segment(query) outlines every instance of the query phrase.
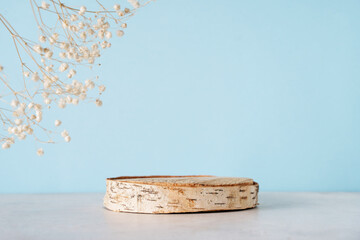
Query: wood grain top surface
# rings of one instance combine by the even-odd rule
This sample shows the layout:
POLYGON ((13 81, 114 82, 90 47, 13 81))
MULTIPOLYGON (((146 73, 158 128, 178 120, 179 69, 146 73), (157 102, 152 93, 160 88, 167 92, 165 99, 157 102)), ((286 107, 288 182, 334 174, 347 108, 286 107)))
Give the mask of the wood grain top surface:
POLYGON ((197 176, 147 176, 129 177, 125 177, 111 178, 107 180, 113 181, 117 181, 122 182, 143 184, 150 185, 156 185, 177 186, 194 186, 192 187, 201 186, 223 186, 246 185, 250 185, 254 184, 253 180, 249 178, 237 177, 219 177, 215 176, 203 175, 197 176))

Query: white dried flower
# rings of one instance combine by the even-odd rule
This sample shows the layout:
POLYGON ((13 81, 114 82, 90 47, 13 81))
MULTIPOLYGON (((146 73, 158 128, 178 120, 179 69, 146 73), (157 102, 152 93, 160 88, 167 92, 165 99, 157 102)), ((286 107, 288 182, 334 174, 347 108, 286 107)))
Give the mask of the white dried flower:
POLYGON ((79 103, 79 99, 77 98, 73 98, 72 101, 73 106, 74 105, 78 105, 79 103))
POLYGON ((61 135, 64 139, 66 136, 69 136, 69 133, 65 130, 64 129, 61 133, 61 135))
POLYGON ((40 79, 40 78, 37 72, 34 72, 32 75, 31 79, 36 82, 40 79))
POLYGON ((60 52, 59 55, 59 57, 63 59, 66 58, 66 53, 64 52, 60 52))
POLYGON ((116 9, 116 11, 120 10, 120 5, 119 4, 115 4, 113 7, 115 11, 116 9))
POLYGON ((62 63, 59 68, 59 71, 63 72, 67 70, 69 66, 67 63, 62 63))
POLYGON ((39 148, 37 151, 37 155, 41 156, 44 155, 44 151, 43 148, 39 148))
POLYGON ((24 133, 20 133, 22 134, 17 135, 20 140, 24 140, 26 138, 26 134, 24 133))
POLYGON ((104 104, 103 103, 100 99, 96 99, 96 100, 95 102, 96 106, 100 107, 104 104))
POLYGON ((106 31, 105 36, 108 40, 109 39, 112 37, 112 33, 110 31, 106 31))
POLYGON ((60 126, 62 123, 60 120, 55 120, 54 124, 55 124, 56 127, 60 126))
POLYGON ((139 8, 140 6, 139 2, 136 0, 128 0, 129 3, 135 8, 139 8))
POLYGON ((71 21, 77 21, 78 20, 78 16, 74 14, 72 14, 70 18, 71 21))
POLYGON ((121 17, 125 15, 126 14, 122 11, 118 11, 117 14, 121 17))
POLYGON ((19 105, 19 101, 17 100, 12 100, 10 104, 11 106, 15 108, 16 107, 19 105))
POLYGON ((79 14, 82 15, 87 11, 87 8, 85 6, 81 6, 80 9, 79 14))
POLYGON ((51 37, 52 38, 55 40, 58 40, 59 36, 59 34, 57 33, 53 33, 51 37))
POLYGON ((123 28, 127 28, 127 23, 122 23, 121 26, 123 28))
POLYGON ((5 149, 7 149, 11 147, 11 144, 8 142, 6 142, 2 144, 2 148, 5 149))
POLYGON ((51 51, 47 51, 45 54, 46 59, 47 58, 51 58, 53 56, 53 52, 51 51))
POLYGON ((44 98, 48 98, 50 94, 48 93, 50 92, 44 92, 40 95, 44 98))
MULTIPOLYGON (((45 69, 47 72, 53 72, 54 70, 53 69, 53 65, 48 65, 50 66, 46 66, 45 69)), ((45 79, 49 79, 49 77, 45 75, 44 78, 45 79)))
POLYGON ((35 52, 40 54, 40 52, 41 54, 43 50, 41 46, 39 45, 35 45, 34 44, 33 49, 35 52))
POLYGON ((94 82, 90 80, 86 80, 85 83, 85 87, 91 89, 93 89, 95 86, 94 82))
POLYGON ((26 77, 29 77, 30 76, 30 72, 26 71, 24 73, 23 71, 23 75, 26 77))
POLYGON ((106 88, 104 85, 100 85, 102 86, 99 86, 99 92, 104 92, 106 88))
POLYGON ((98 37, 101 39, 105 38, 104 37, 104 32, 105 34, 104 30, 101 29, 98 33, 98 37))
POLYGON ((64 108, 66 107, 66 101, 65 100, 61 98, 62 99, 59 99, 58 103, 58 107, 63 109, 64 108))
POLYGON ((45 9, 49 9, 50 6, 51 5, 46 2, 44 0, 41 5, 41 8, 45 9))
POLYGON ((34 134, 33 133, 33 129, 31 128, 29 128, 25 131, 30 135, 34 134))
POLYGON ((66 142, 70 142, 71 141, 71 137, 69 136, 65 136, 64 139, 66 142))
POLYGON ((17 126, 18 125, 22 124, 23 120, 21 119, 15 119, 14 122, 17 126))
POLYGON ((45 98, 47 99, 44 99, 44 103, 48 105, 52 103, 50 102, 53 101, 49 98, 45 98))
POLYGON ((68 49, 70 45, 67 43, 62 42, 61 44, 60 42, 60 48, 66 50, 68 49))
POLYGON ((106 41, 103 41, 100 45, 102 49, 103 47, 103 49, 107 47, 107 43, 109 42, 106 41))
POLYGON ((46 41, 46 37, 42 35, 39 37, 39 41, 43 43, 47 42, 46 41))
POLYGON ((57 42, 56 41, 54 38, 50 37, 49 39, 49 43, 52 45, 57 42))
POLYGON ((116 33, 118 37, 122 37, 124 35, 124 31, 122 30, 117 30, 117 32, 116 33))
POLYGON ((78 23, 78 27, 81 29, 82 29, 86 26, 84 22, 83 23, 82 21, 78 23))
POLYGON ((90 28, 91 29, 87 29, 89 30, 87 31, 89 35, 94 35, 95 31, 94 30, 90 28))
POLYGON ((75 75, 77 73, 76 70, 72 69, 70 69, 69 72, 71 75, 75 75))
POLYGON ((81 101, 82 100, 85 100, 87 96, 86 93, 81 93, 79 97, 81 101))
POLYGON ((29 103, 28 106, 29 109, 32 109, 34 107, 34 103, 29 103))
POLYGON ((36 116, 35 120, 38 122, 41 122, 42 120, 42 115, 37 115, 39 116, 36 116))
POLYGON ((47 89, 51 87, 51 82, 49 80, 45 80, 43 84, 44 88, 47 89))
POLYGON ((67 96, 66 99, 66 103, 68 103, 68 104, 72 103, 72 97, 71 96, 67 96))
POLYGON ((86 40, 87 37, 86 32, 81 32, 80 34, 80 38, 84 40, 86 40))

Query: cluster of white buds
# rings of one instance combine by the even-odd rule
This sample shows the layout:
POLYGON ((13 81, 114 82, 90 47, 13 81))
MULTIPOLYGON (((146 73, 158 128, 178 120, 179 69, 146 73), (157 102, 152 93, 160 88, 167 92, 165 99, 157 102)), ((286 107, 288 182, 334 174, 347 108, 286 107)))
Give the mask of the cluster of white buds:
MULTIPOLYGON (((39 3, 35 0, 30 0, 31 7, 38 10, 33 12, 40 32, 37 41, 31 41, 15 34, 14 29, 0 13, 0 21, 10 33, 14 41, 16 48, 24 50, 21 54, 27 54, 34 62, 26 64, 19 55, 22 66, 23 78, 25 89, 15 89, 8 82, 4 74, 4 67, 0 64, 0 81, 6 88, 9 93, 0 93, 0 104, 8 104, 11 108, 0 106, 0 120, 5 133, 0 132, 0 142, 3 149, 7 149, 18 140, 23 140, 30 135, 36 140, 43 143, 53 143, 51 136, 48 140, 41 140, 37 135, 38 130, 42 130, 48 135, 57 132, 49 130, 42 125, 45 110, 54 109, 50 106, 57 106, 62 109, 69 105, 77 105, 82 101, 86 100, 94 102, 96 106, 102 106, 101 94, 106 90, 105 86, 99 83, 98 78, 80 80, 77 73, 83 66, 92 69, 103 50, 111 47, 111 41, 114 31, 118 37, 124 36, 124 29, 128 27, 126 21, 135 14, 136 9, 147 4, 152 0, 144 2, 133 0, 128 0, 128 7, 123 7, 119 4, 115 4, 112 10, 107 10, 101 3, 99 11, 90 11, 86 6, 82 6, 78 9, 66 5, 58 1, 50 0, 39 3), (57 22, 54 26, 45 25, 45 17, 53 16, 53 20, 57 22), (97 97, 91 92, 97 88, 97 97)), ((66 143, 72 139, 67 131, 63 130, 60 134, 66 143)), ((36 151, 39 156, 44 155, 44 150, 41 148, 36 151)), ((61 120, 55 120, 55 127, 61 127, 61 120)))

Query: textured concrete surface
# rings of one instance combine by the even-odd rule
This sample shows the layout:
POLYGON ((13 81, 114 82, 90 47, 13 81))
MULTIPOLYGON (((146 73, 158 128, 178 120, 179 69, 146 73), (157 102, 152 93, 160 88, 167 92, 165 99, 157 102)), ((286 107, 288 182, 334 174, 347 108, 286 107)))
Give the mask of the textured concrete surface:
POLYGON ((260 193, 259 201, 260 205, 255 209, 239 211, 210 213, 158 215, 123 213, 111 212, 102 207, 103 194, 38 194, 0 195, 0 239, 50 240, 55 239, 77 240, 82 239, 90 240, 97 239, 239 239, 360 239, 360 193, 270 193, 260 193))

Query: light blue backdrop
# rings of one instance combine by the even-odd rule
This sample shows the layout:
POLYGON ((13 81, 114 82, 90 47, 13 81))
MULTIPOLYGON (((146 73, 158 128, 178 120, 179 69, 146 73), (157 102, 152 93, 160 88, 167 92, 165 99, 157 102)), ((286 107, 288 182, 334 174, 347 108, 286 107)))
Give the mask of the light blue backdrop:
MULTIPOLYGON (((59 112, 66 128, 72 133, 72 144, 61 143, 45 147, 46 154, 40 158, 34 153, 39 144, 29 141, 14 145, 9 151, 0 151, 0 193, 59 192, 96 192, 105 190, 105 178, 123 175, 176 174, 208 174, 251 177, 258 181, 262 191, 360 191, 360 1, 276 1, 169 1, 159 0, 140 11, 129 23, 129 27, 124 38, 113 42, 113 47, 103 55, 100 76, 107 86, 103 108, 97 108, 93 104, 71 107, 59 112)), ((28 36, 37 37, 27 1, 8 1, 1 10, 20 32, 28 36)), ((1 27, 0 61, 17 76, 14 53, 10 40, 1 27)), ((71 2, 76 5, 91 1, 77 0, 71 2)), ((104 5, 112 6, 115 2, 103 0, 104 5)))

